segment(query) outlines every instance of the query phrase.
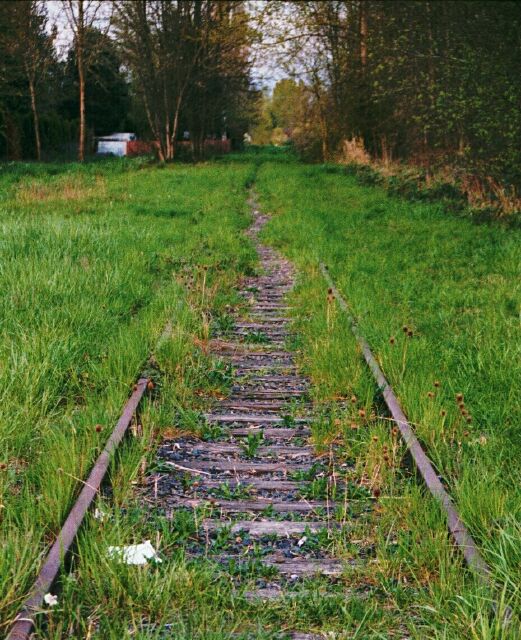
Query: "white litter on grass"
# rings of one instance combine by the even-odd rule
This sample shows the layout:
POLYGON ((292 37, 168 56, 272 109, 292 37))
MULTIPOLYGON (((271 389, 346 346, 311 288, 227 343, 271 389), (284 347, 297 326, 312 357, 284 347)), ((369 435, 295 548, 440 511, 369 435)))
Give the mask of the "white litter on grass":
POLYGON ((50 607, 56 606, 58 604, 58 600, 57 596, 50 593, 46 593, 48 594, 45 594, 43 599, 46 604, 50 607))
POLYGON ((121 547, 117 546, 112 546, 108 547, 108 553, 109 557, 114 558, 124 563, 131 565, 144 565, 148 563, 148 560, 152 560, 158 563, 162 562, 151 543, 150 540, 147 540, 140 544, 125 546, 121 547))
POLYGON ((100 521, 105 521, 108 517, 108 513, 106 512, 102 509, 96 508, 94 512, 94 518, 100 521))
POLYGON ((298 542, 297 545, 300 547, 302 547, 305 543, 307 540, 307 536, 303 536, 298 542))

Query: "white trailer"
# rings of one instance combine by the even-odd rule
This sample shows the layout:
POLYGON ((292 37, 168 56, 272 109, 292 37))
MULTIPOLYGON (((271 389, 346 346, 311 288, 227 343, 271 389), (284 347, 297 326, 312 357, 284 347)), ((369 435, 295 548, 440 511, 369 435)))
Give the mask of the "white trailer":
POLYGON ((136 140, 136 135, 133 133, 114 133, 108 136, 98 138, 97 143, 97 149, 96 153, 100 155, 111 155, 123 157, 127 155, 127 142, 136 140))

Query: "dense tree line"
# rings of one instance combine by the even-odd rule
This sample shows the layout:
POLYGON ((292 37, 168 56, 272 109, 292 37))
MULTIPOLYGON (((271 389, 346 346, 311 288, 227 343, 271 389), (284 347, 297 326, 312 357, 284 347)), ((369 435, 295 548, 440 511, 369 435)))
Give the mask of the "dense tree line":
POLYGON ((243 2, 186 0, 182 2, 136 0, 130 3, 124 1, 116 4, 115 24, 124 57, 133 78, 135 90, 154 138, 159 141, 159 154, 162 159, 172 159, 175 154, 175 142, 181 130, 189 130, 195 155, 202 156, 204 139, 210 133, 228 133, 235 137, 239 132, 249 99, 254 95, 250 79, 249 44, 253 36, 243 2))
POLYGON ((283 45, 283 59, 292 61, 290 69, 305 83, 300 110, 302 116, 295 137, 303 152, 318 159, 330 158, 339 152, 345 140, 357 139, 371 155, 386 159, 411 159, 426 165, 447 161, 493 179, 521 186, 521 4, 515 1, 465 0, 333 0, 328 2, 315 1, 278 3, 289 27, 277 34, 283 45))
MULTIPOLYGON (((50 26, 45 4, 29 0, 21 0, 17 2, 0 1, 0 157, 15 159, 75 155, 78 146, 80 101, 77 56, 78 49, 77 42, 73 40, 64 58, 59 60, 55 45, 58 26, 50 26)), ((95 26, 90 26, 85 31, 84 49, 89 62, 86 68, 85 82, 86 116, 86 136, 88 144, 92 147, 92 138, 118 128, 124 128, 129 119, 130 98, 128 81, 121 68, 122 60, 115 42, 95 26)))
POLYGON ((256 94, 251 82, 249 48, 254 35, 243 1, 187 0, 143 0, 104 2, 96 0, 63 0, 61 13, 52 28, 45 1, 23 0, 16 2, 0 0, 0 157, 13 159, 46 157, 74 152, 82 160, 93 148, 94 137, 120 130, 135 131, 143 137, 158 141, 158 155, 163 161, 174 158, 178 140, 189 130, 193 153, 198 157, 203 154, 205 137, 227 135, 240 140, 253 114, 256 94), (66 30, 71 34, 68 52, 59 57, 55 43, 57 33, 66 30))
POLYGON ((202 156, 206 137, 225 133, 238 140, 252 120, 257 120, 256 140, 281 142, 289 136, 308 159, 333 159, 346 150, 386 160, 409 160, 428 167, 449 164, 501 184, 521 186, 521 3, 511 0, 343 0, 275 1, 253 4, 237 0, 63 0, 61 15, 52 28, 45 1, 36 0, 0 1, 0 158, 37 158, 70 151, 82 156, 93 147, 93 137, 117 130, 131 130, 158 143, 158 155, 166 161, 175 157, 182 134, 189 130, 193 154, 202 156), (262 96, 252 87, 251 52, 261 29, 274 46, 265 50, 272 60, 278 50, 280 62, 294 78, 278 83, 271 97, 262 96), (71 35, 66 55, 57 55, 56 34, 66 28, 71 35), (253 30, 252 8, 260 26, 253 30))

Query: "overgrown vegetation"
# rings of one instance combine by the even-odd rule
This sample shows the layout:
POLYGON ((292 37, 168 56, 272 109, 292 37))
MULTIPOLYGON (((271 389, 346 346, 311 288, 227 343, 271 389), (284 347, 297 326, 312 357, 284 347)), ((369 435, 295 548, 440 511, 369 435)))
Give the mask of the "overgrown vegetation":
POLYGON ((517 274, 521 256, 519 232, 493 226, 477 226, 468 221, 444 216, 442 204, 420 202, 412 204, 389 196, 380 188, 363 186, 336 168, 272 162, 261 167, 256 184, 263 208, 274 213, 265 237, 300 266, 302 284, 295 297, 298 327, 303 337, 302 364, 312 376, 314 399, 326 407, 343 400, 349 408, 336 410, 316 433, 317 442, 345 440, 347 453, 361 464, 370 487, 382 496, 374 536, 378 561, 368 579, 376 579, 386 590, 392 585, 414 585, 414 596, 406 588, 401 607, 412 598, 416 611, 410 622, 415 636, 453 638, 515 638, 519 627, 503 630, 499 619, 490 617, 490 594, 484 594, 458 567, 458 557, 451 552, 437 508, 400 470, 401 456, 394 433, 344 320, 318 270, 319 261, 324 261, 352 308, 416 430, 493 569, 500 594, 520 613, 518 534, 521 496, 517 480, 519 473, 519 404, 514 393, 521 380, 519 345, 520 290, 517 274))
MULTIPOLYGON (((45 638, 152 638, 283 639, 286 630, 331 632, 335 638, 414 638, 512 640, 520 635, 517 618, 505 629, 501 623, 506 602, 520 615, 519 592, 519 406, 514 393, 519 384, 519 231, 447 216, 440 203, 396 200, 379 187, 363 185, 339 167, 305 165, 272 149, 204 165, 161 168, 132 160, 80 165, 8 165, 2 175, 1 326, 0 487, 2 549, 0 617, 4 631, 36 573, 41 555, 57 529, 115 421, 135 377, 144 368, 156 383, 112 469, 110 490, 101 494, 54 592, 59 602, 38 615, 38 634, 45 638), (223 434, 202 417, 209 399, 225 394, 231 381, 230 368, 206 353, 210 327, 233 327, 234 282, 255 267, 255 257, 242 230, 249 224, 246 189, 254 183, 264 211, 273 213, 264 238, 289 256, 299 268, 299 285, 293 296, 299 362, 314 382, 311 391, 316 407, 311 437, 322 457, 313 468, 287 479, 310 481, 307 499, 324 499, 328 488, 316 473, 325 467, 333 448, 347 466, 338 469, 336 518, 345 528, 306 537, 307 550, 326 548, 347 561, 345 574, 333 588, 317 578, 289 587, 287 597, 266 604, 242 597, 257 578, 270 579, 253 541, 244 566, 219 567, 212 558, 235 540, 227 526, 207 543, 207 560, 192 560, 187 552, 202 539, 195 535, 212 505, 189 512, 179 510, 166 517, 136 499, 134 488, 147 473, 169 473, 155 460, 154 449, 160 439, 189 431, 210 442, 223 434), (414 425, 494 571, 499 593, 493 595, 477 585, 452 547, 437 504, 427 497, 404 461, 404 451, 343 318, 316 267, 323 259, 351 305, 414 425), (150 538, 163 562, 134 568, 108 558, 107 546, 137 543, 150 538), (499 610, 492 610, 491 595, 499 597, 499 610), (157 343, 168 320, 171 328, 157 343)), ((250 488, 224 485, 214 493, 222 499, 245 499, 250 488)), ((253 459, 264 442, 254 434, 244 442, 244 455, 253 459)), ((298 405, 283 409, 285 427, 294 426, 298 405)))
MULTIPOLYGON (((197 345, 207 339, 212 312, 235 302, 229 286, 253 265, 254 255, 239 233, 248 223, 244 186, 251 172, 248 163, 159 170, 127 162, 109 161, 92 165, 32 166, 32 175, 27 177, 24 166, 14 166, 2 177, 0 270, 3 284, 0 296, 1 337, 0 344, 0 502, 1 506, 0 615, 3 630, 16 611, 41 561, 41 553, 56 533, 84 478, 110 433, 135 378, 145 369, 155 382, 159 398, 145 405, 140 418, 143 435, 123 450, 113 483, 115 506, 123 506, 142 459, 158 431, 173 424, 174 408, 197 408, 205 400, 196 393, 203 387, 210 392, 223 386, 218 362, 213 363, 197 345), (168 336, 155 348, 168 320, 172 324, 168 336), (62 190, 65 183, 70 197, 65 201, 62 190)), ((51 624, 50 637, 63 637, 51 624)), ((91 553, 80 546, 80 557, 91 553)), ((99 562, 107 563, 101 552, 99 562)))
POLYGON ((339 158, 352 162, 376 160, 388 165, 403 161, 423 168, 431 177, 448 176, 472 196, 503 200, 502 207, 508 211, 521 209, 521 160, 518 141, 521 137, 520 83, 521 63, 519 4, 513 1, 467 0, 438 2, 427 0, 384 1, 378 0, 348 0, 326 2, 318 1, 273 3, 270 10, 277 15, 266 18, 265 32, 278 47, 277 65, 297 80, 282 79, 264 102, 260 125, 255 132, 261 143, 279 143, 285 138, 291 139, 305 159, 324 162, 339 158))
POLYGON ((210 136, 217 148, 223 134, 239 145, 253 115, 253 100, 256 95, 251 78, 250 45, 256 37, 244 2, 205 0, 145 0, 105 2, 101 0, 63 0, 51 3, 34 0, 0 0, 0 158, 10 159, 68 157, 82 161, 96 150, 95 136, 105 136, 117 131, 130 131, 156 143, 154 148, 161 160, 172 160, 180 147, 183 156, 203 157, 206 148, 205 141, 210 136))

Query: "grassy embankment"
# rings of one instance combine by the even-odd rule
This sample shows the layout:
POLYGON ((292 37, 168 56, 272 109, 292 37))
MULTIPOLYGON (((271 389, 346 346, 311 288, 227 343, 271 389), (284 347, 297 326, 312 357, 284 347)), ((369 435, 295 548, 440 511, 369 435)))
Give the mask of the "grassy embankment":
POLYGON ((375 581, 390 594, 401 584, 415 587, 401 592, 400 608, 412 611, 409 623, 416 637, 465 638, 517 637, 519 629, 515 622, 507 632, 491 614, 487 596, 461 568, 459 556, 451 550, 437 506, 400 469, 401 457, 390 425, 386 422, 381 403, 340 311, 329 297, 317 263, 323 261, 349 302, 392 385, 490 565, 505 600, 520 614, 521 502, 521 458, 520 405, 517 391, 521 382, 520 333, 520 294, 521 232, 492 225, 477 225, 445 213, 439 204, 413 204, 389 197, 382 189, 361 186, 337 167, 305 166, 296 162, 274 162, 262 166, 256 184, 264 209, 274 214, 264 237, 296 262, 301 271, 301 284, 295 295, 296 320, 301 332, 302 363, 313 379, 315 400, 324 407, 317 437, 341 440, 378 496, 381 492, 373 533, 377 560, 359 578, 375 581), (350 409, 343 411, 334 407, 337 398, 349 398, 357 396, 350 409))
MULTIPOLYGON (((10 165, 0 168, 1 243, 0 248, 0 508, 0 606, 1 636, 35 576, 44 550, 58 529, 84 478, 110 433, 133 382, 145 366, 157 382, 158 398, 145 403, 142 418, 144 434, 125 448, 113 479, 115 490, 114 510, 122 506, 155 432, 172 424, 173 410, 202 405, 196 391, 218 389, 226 382, 222 370, 196 347, 196 342, 207 337, 212 314, 219 314, 234 299, 231 287, 241 273, 253 266, 253 252, 238 235, 249 219, 244 188, 252 170, 249 163, 193 167, 149 168, 137 162, 108 161, 91 165, 10 165), (145 364, 168 320, 172 323, 172 333, 155 352, 155 367, 145 364)), ((103 527, 104 542, 126 543, 130 532, 115 520, 103 527)), ((52 613, 46 635, 57 638, 70 637, 60 621, 61 604, 52 613)), ((95 583, 78 577, 76 592, 93 592, 95 583)), ((104 561, 98 558, 99 578, 106 577, 104 561)), ((109 609, 116 603, 105 591, 97 605, 107 598, 109 609)), ((86 629, 71 628, 74 637, 85 637, 86 629)), ((80 557, 93 547, 79 545, 80 557)), ((67 611, 72 618, 87 611, 67 611)), ((68 584, 74 584, 74 566, 68 584)))

